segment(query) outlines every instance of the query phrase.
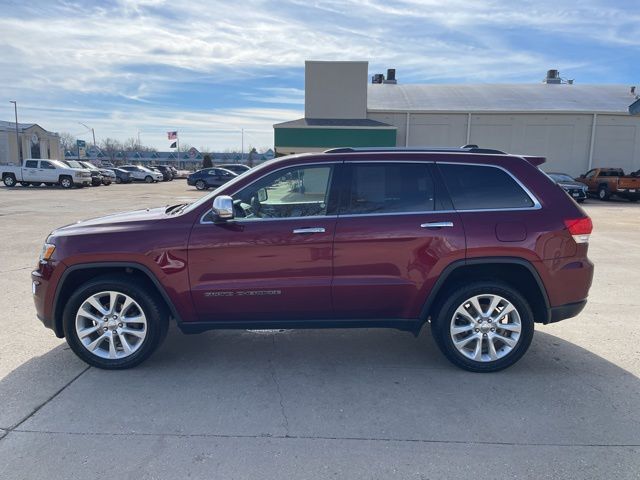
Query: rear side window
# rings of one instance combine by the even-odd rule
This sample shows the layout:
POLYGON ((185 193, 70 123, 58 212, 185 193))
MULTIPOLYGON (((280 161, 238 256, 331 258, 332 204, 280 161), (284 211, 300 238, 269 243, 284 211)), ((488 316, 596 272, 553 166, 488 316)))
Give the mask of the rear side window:
POLYGON ((434 211, 435 198, 434 185, 428 164, 412 163, 362 164, 353 163, 351 167, 351 179, 349 193, 349 197, 345 203, 344 214, 359 214, 415 212, 434 211))
POLYGON ((501 169, 489 166, 460 165, 452 164, 438 164, 455 209, 460 210, 502 209, 534 207, 534 203, 530 197, 516 181, 507 173, 501 169))
POLYGON ((30 161, 26 161, 25 166, 25 168, 37 168, 38 164, 38 162, 33 160, 28 160, 30 161))

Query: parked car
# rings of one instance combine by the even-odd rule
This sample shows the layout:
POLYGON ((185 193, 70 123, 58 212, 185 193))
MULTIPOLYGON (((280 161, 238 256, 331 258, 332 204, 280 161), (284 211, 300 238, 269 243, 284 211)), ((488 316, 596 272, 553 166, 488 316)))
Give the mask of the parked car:
POLYGON ((116 177, 115 182, 118 184, 127 183, 131 183, 133 180, 130 172, 127 171, 120 168, 116 168, 114 167, 109 169, 114 173, 116 177))
POLYGON ((155 164, 154 169, 163 175, 163 181, 172 181, 174 177, 173 173, 169 167, 165 165, 156 165, 155 164))
POLYGON ((223 164, 221 165, 217 165, 218 168, 223 168, 239 175, 243 174, 251 169, 249 166, 242 164, 223 164))
POLYGON ((116 180, 116 176, 114 172, 108 169, 103 168, 99 168, 89 162, 83 161, 78 162, 88 169, 92 171, 97 170, 102 177, 102 184, 106 186, 110 185, 110 184, 116 180))
POLYGON ((228 170, 216 167, 213 168, 208 168, 199 170, 191 174, 187 178, 187 185, 194 186, 199 190, 206 190, 210 188, 216 188, 233 179, 238 175, 228 170))
POLYGON ((587 186, 580 182, 576 181, 569 175, 565 173, 550 172, 547 175, 562 188, 567 192, 567 194, 579 203, 582 203, 587 197, 587 186))
POLYGON ((118 369, 135 366, 151 355, 164 339, 171 318, 184 333, 195 333, 213 329, 389 327, 417 334, 425 324, 430 326, 439 349, 455 364, 470 371, 489 372, 507 368, 523 356, 532 341, 535 323, 551 323, 578 315, 585 306, 594 270, 587 253, 592 224, 586 213, 533 164, 538 160, 474 148, 443 150, 354 149, 340 148, 317 154, 293 155, 262 164, 193 203, 117 214, 76 223, 53 231, 46 240, 36 269, 32 274, 32 289, 38 317, 84 361, 99 368, 118 369))
POLYGON ((131 165, 127 165, 120 167, 120 168, 129 172, 131 176, 134 181, 143 181, 147 183, 158 182, 163 180, 163 175, 160 173, 141 166, 131 165))
POLYGON ((170 165, 169 168, 171 171, 174 179, 178 177, 178 171, 174 166, 170 165))
POLYGON ((607 200, 613 195, 627 199, 632 202, 636 202, 640 197, 640 179, 636 176, 625 176, 623 169, 617 168, 596 168, 590 170, 575 180, 587 186, 589 194, 597 195, 600 200, 607 200))
POLYGON ((91 184, 91 174, 89 170, 85 169, 74 169, 59 160, 47 159, 25 159, 21 166, 0 166, 0 174, 6 187, 14 187, 18 182, 23 186, 28 186, 33 185, 37 186, 43 183, 46 185, 53 185, 58 184, 64 188, 81 187, 87 186, 91 184))
POLYGON ((78 161, 74 160, 66 160, 63 162, 71 168, 76 169, 81 169, 88 170, 91 175, 91 186, 99 186, 103 184, 103 177, 99 170, 95 167, 91 169, 86 167, 78 161))

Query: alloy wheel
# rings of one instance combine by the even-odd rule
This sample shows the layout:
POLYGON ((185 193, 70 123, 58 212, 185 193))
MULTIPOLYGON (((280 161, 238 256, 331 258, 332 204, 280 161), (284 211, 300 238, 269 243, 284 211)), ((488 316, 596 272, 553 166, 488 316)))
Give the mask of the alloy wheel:
POLYGON ((513 351, 519 343, 522 329, 522 323, 520 315, 514 305, 502 296, 491 294, 480 294, 472 297, 463 302, 455 311, 450 323, 450 334, 454 347, 463 355, 471 360, 479 362, 492 362, 503 358, 513 351))
POLYGON ((123 293, 115 291, 103 291, 92 295, 83 302, 78 310, 75 320, 75 326, 77 337, 86 350, 96 356, 106 359, 119 359, 129 357, 140 349, 147 335, 147 320, 145 314, 139 304, 131 297, 123 293))

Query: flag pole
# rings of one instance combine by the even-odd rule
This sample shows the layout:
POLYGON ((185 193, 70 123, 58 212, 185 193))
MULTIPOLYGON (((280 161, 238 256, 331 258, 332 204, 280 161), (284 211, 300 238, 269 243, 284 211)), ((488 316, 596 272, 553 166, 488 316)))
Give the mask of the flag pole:
MULTIPOLYGON (((179 139, 179 135, 177 131, 176 132, 176 139, 177 153, 177 157, 178 163, 180 160, 180 156, 179 139)), ((180 165, 179 162, 178 165, 180 165)))

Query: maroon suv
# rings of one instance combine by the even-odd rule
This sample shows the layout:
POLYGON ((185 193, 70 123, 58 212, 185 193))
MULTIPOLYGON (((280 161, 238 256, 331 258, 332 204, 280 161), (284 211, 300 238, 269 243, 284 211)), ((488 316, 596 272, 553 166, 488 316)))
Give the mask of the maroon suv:
POLYGON ((116 214, 63 227, 49 234, 37 270, 32 273, 33 293, 39 319, 59 337, 65 337, 75 353, 92 366, 114 369, 131 367, 145 360, 163 341, 171 318, 185 334, 217 329, 385 327, 417 333, 428 321, 440 350, 455 364, 470 371, 497 371, 515 363, 529 347, 536 322, 546 324, 575 316, 584 308, 594 272, 587 255, 591 221, 584 211, 536 166, 541 160, 474 148, 439 150, 361 149, 342 148, 318 154, 295 155, 269 161, 226 184, 194 203, 116 214))

